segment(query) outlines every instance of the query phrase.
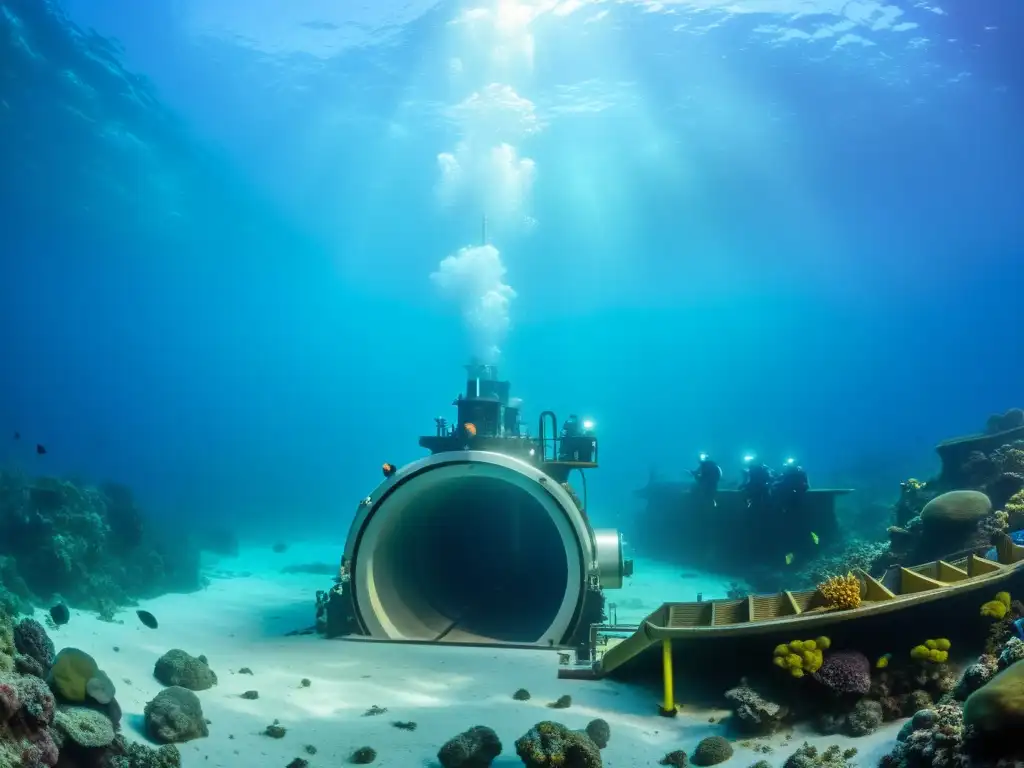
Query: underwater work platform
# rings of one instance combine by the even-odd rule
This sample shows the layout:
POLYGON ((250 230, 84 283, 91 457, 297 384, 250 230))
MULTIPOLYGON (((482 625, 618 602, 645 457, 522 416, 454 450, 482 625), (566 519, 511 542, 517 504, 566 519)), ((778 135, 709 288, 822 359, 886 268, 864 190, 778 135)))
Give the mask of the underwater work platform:
POLYGON ((987 630, 975 622, 957 621, 955 617, 977 615, 978 606, 998 592, 1024 588, 1024 548, 1002 534, 995 545, 995 561, 974 553, 949 561, 939 560, 911 567, 893 566, 878 580, 859 568, 853 572, 861 600, 856 608, 832 609, 819 589, 749 596, 744 598, 664 604, 636 627, 596 626, 592 628, 590 662, 562 667, 560 677, 597 679, 608 676, 633 680, 660 677, 664 689, 660 713, 670 717, 677 712, 675 673, 700 679, 703 686, 716 681, 729 687, 742 677, 762 673, 777 645, 825 635, 837 646, 855 648, 869 656, 881 657, 896 647, 918 645, 928 636, 945 636, 955 645, 973 646, 983 641, 987 630))
POLYGON ((318 626, 328 637, 405 642, 571 648, 582 658, 588 651, 591 626, 604 619, 604 591, 621 587, 624 578, 632 573, 632 562, 624 557, 621 535, 615 530, 594 530, 586 514, 587 494, 585 471, 598 468, 598 441, 591 422, 571 416, 560 426, 554 412, 546 411, 539 415, 536 436, 522 425, 521 402, 510 397, 510 382, 500 380, 493 365, 468 365, 465 391, 456 398, 457 420, 434 418, 435 432, 418 440, 432 454, 402 467, 383 463, 384 481, 360 502, 350 528, 335 587, 318 595, 318 626), (569 484, 572 475, 579 490, 569 484))

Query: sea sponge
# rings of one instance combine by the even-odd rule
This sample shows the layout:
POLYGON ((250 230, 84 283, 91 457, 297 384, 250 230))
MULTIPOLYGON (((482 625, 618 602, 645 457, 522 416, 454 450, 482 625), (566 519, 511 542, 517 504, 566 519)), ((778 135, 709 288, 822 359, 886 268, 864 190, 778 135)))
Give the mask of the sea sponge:
POLYGON ((1009 593, 1005 591, 1000 591, 994 596, 994 600, 998 601, 1005 605, 1009 609, 1011 605, 1011 597, 1009 593))
POLYGON ((922 661, 937 664, 945 663, 948 659, 948 651, 951 646, 950 640, 944 638, 937 639, 928 639, 922 644, 912 648, 910 654, 911 658, 916 661, 922 661))
POLYGON ((66 700, 72 702, 85 701, 88 681, 97 675, 98 666, 94 659, 87 653, 71 646, 61 650, 56 656, 49 672, 48 681, 52 689, 66 700))
POLYGON ((819 650, 828 650, 831 646, 831 641, 829 637, 825 636, 821 636, 816 639, 816 644, 819 650))
POLYGON ((1010 610, 1010 606, 1000 600, 990 600, 986 603, 981 603, 981 614, 990 618, 994 618, 996 622, 1000 621, 1002 617, 1006 616, 1008 611, 1010 610))
POLYGON ((827 608, 839 610, 857 608, 861 602, 861 582, 851 572, 844 576, 832 576, 824 582, 818 585, 818 590, 823 597, 827 608))
POLYGON ((780 644, 773 650, 773 664, 783 669, 788 670, 793 677, 801 677, 806 673, 816 672, 821 666, 823 657, 822 652, 819 648, 819 641, 811 640, 806 641, 794 640, 787 644, 780 644))

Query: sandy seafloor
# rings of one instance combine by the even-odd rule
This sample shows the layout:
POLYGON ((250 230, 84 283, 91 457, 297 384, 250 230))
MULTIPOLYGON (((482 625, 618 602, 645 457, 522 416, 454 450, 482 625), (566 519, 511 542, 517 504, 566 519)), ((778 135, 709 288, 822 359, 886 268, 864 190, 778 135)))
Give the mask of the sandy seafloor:
MULTIPOLYGON (((281 555, 257 548, 208 565, 209 586, 196 594, 162 596, 140 605, 159 618, 158 630, 143 627, 132 609, 124 610, 112 624, 75 609, 69 624, 51 632, 57 647, 74 646, 91 653, 116 684, 118 700, 124 712, 123 729, 130 738, 143 741, 143 706, 162 689, 153 676, 154 661, 171 647, 206 656, 219 679, 217 687, 197 693, 209 722, 210 737, 180 745, 184 767, 285 766, 297 756, 308 760, 311 768, 345 765, 354 749, 371 745, 379 754, 373 765, 390 768, 435 767, 437 750, 447 739, 476 724, 491 726, 505 747, 494 766, 521 766, 513 742, 539 720, 553 719, 578 729, 597 716, 610 722, 612 737, 602 756, 607 767, 655 766, 668 750, 683 749, 689 754, 702 737, 726 732, 718 722, 727 712, 684 708, 676 719, 657 716, 658 691, 613 681, 570 681, 557 678, 557 655, 550 651, 515 650, 362 643, 285 634, 313 624, 315 590, 330 587, 330 576, 280 573, 285 565, 314 562, 336 563, 342 543, 329 544, 294 545, 281 555), (261 732, 276 719, 288 730, 282 739, 272 739, 261 732), (551 710, 545 705, 566 693, 574 699, 571 709, 551 710), (512 700, 511 694, 522 686, 534 695, 528 703, 512 700), (416 721, 416 731, 397 730, 392 721, 416 721), (363 713, 374 705, 388 708, 385 715, 366 717, 363 713), (259 691, 257 701, 239 697, 247 689, 259 691), (237 674, 241 667, 251 668, 253 675, 237 674), (306 754, 306 744, 316 747, 316 754, 306 754)), ((693 599, 698 590, 707 598, 724 596, 728 587, 723 579, 641 560, 625 589, 609 593, 621 623, 635 622, 667 599, 693 599)), ((805 740, 822 748, 834 743, 858 748, 855 765, 872 767, 890 747, 900 726, 898 721, 864 738, 820 737, 798 730, 784 746, 783 735, 751 743, 773 745, 768 755, 734 743, 735 754, 725 765, 744 768, 762 758, 777 767, 805 740)), ((685 702, 686 679, 679 679, 676 694, 685 702)))

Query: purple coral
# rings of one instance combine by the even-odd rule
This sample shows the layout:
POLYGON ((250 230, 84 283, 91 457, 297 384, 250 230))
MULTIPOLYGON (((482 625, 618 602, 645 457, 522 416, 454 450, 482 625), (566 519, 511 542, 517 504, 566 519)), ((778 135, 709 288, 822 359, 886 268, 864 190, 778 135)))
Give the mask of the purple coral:
POLYGON ((6 683, 0 683, 0 724, 5 723, 17 714, 21 707, 21 703, 16 690, 12 684, 6 683))
POLYGON ((29 617, 20 621, 14 628, 14 639, 16 648, 18 652, 33 659, 39 663, 45 671, 50 669, 55 657, 55 646, 40 623, 29 617))
POLYGON ((856 651, 840 651, 829 655, 824 660, 820 668, 813 676, 820 683, 836 694, 854 694, 863 695, 869 692, 871 685, 871 665, 866 656, 856 651))
POLYGON ((44 727, 53 722, 55 708, 55 699, 46 683, 37 677, 29 676, 23 676, 15 680, 14 687, 21 704, 22 712, 26 722, 38 727, 44 727))
POLYGON ((58 763, 59 751, 48 729, 43 729, 32 734, 22 742, 21 767, 26 768, 50 768, 58 763))

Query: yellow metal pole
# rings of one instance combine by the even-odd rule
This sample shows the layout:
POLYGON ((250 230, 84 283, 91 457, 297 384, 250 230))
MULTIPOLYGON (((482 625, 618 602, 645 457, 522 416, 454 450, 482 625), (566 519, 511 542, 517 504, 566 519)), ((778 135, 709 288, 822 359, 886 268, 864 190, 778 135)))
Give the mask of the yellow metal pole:
POLYGON ((676 716, 678 711, 674 699, 673 667, 672 658, 671 639, 665 638, 662 643, 663 683, 664 688, 663 697, 663 702, 659 709, 662 716, 668 717, 672 717, 676 716))

